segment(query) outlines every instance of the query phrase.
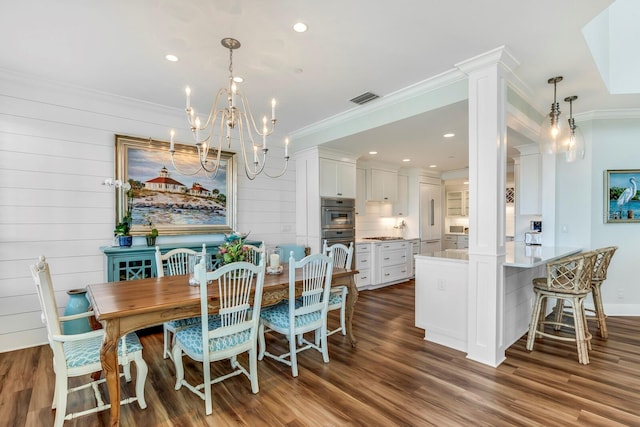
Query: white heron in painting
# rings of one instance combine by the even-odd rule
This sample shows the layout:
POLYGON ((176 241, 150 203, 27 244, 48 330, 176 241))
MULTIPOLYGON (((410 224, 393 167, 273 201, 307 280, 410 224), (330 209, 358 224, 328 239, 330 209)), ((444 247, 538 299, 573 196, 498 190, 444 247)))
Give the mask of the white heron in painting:
POLYGON ((635 177, 631 177, 629 180, 631 186, 626 188, 621 194, 618 199, 617 202, 618 207, 621 208, 625 205, 632 199, 636 196, 637 190, 637 181, 635 177))

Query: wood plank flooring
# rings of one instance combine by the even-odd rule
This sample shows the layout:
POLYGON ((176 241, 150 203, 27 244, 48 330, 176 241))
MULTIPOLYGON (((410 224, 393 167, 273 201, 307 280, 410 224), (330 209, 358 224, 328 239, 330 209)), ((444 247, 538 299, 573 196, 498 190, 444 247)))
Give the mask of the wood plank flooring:
MULTIPOLYGON (((608 317, 609 338, 606 342, 594 336, 589 366, 579 365, 574 345, 547 340, 537 340, 534 352, 525 351, 526 335, 508 350, 506 361, 496 369, 466 359, 464 354, 423 340, 423 331, 414 327, 414 285, 410 282, 378 290, 361 292, 356 308, 354 330, 359 342, 354 350, 346 338, 338 333, 330 337, 330 364, 323 364, 319 352, 306 351, 299 355, 299 378, 293 379, 289 367, 267 359, 259 363, 260 393, 251 395, 249 381, 241 375, 213 386, 214 414, 204 416, 204 403, 188 390, 174 391, 174 368, 172 362, 162 359, 162 334, 157 332, 141 336, 149 369, 145 391, 148 408, 142 411, 136 404, 122 406, 122 426, 499 426, 640 426, 640 317, 608 317)), ((0 354, 0 426, 52 426, 54 413, 50 408, 53 391, 52 355, 48 345, 29 349, 0 354)), ((108 411, 65 422, 65 426, 108 426, 108 411)), ((202 371, 199 365, 190 361, 185 363, 185 370, 193 379, 202 371)), ((273 338, 268 340, 269 349, 284 348, 286 341, 273 338)), ((133 395, 135 376, 133 382, 123 385, 123 396, 133 395)), ((78 396, 68 402, 73 408, 81 407, 85 396, 78 396)), ((221 372, 228 368, 228 363, 216 363, 213 370, 221 372)), ((337 312, 332 312, 330 321, 335 325, 337 312)))

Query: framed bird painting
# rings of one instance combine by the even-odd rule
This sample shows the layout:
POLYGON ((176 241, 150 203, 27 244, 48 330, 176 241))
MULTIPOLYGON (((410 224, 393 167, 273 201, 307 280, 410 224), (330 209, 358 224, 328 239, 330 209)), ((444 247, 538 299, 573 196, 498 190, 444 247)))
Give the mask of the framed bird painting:
POLYGON ((605 175, 605 223, 617 223, 640 222, 640 194, 637 187, 640 180, 640 170, 606 170, 605 175))

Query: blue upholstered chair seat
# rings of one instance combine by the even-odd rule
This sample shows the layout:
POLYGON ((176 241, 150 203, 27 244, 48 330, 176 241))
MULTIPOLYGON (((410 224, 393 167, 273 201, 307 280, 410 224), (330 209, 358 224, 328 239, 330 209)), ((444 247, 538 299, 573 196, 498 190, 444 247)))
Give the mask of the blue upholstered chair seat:
MULTIPOLYGON (((260 314, 263 321, 279 328, 289 328, 289 308, 288 301, 262 310, 260 314)), ((321 313, 317 311, 296 317, 296 328, 302 327, 310 323, 315 322, 321 317, 321 313)), ((296 302, 296 307, 300 306, 297 300, 296 302)))
MULTIPOLYGON (((200 325, 200 317, 193 317, 192 318, 178 319, 165 322, 167 326, 168 326, 174 330, 177 331, 184 328, 195 325, 200 325)), ((210 321, 220 317, 217 315, 210 315, 209 319, 210 321)))
MULTIPOLYGON (((176 332, 175 338, 177 343, 187 352, 193 355, 202 356, 202 326, 200 324, 188 327, 176 332)), ((210 351, 220 351, 247 342, 250 338, 250 331, 248 329, 239 333, 209 340, 209 347, 210 351)), ((220 316, 210 316, 208 327, 210 332, 222 326, 222 322, 220 316)))
POLYGON ((329 307, 334 306, 341 306, 343 298, 342 297, 342 293, 332 292, 330 292, 329 299, 328 303, 329 307))
MULTIPOLYGON (((68 368, 75 368, 100 362, 100 351, 103 340, 103 336, 98 336, 85 340, 64 342, 63 346, 67 362, 68 368)), ((142 346, 137 335, 133 332, 125 336, 127 354, 142 350, 142 346)), ((123 345, 122 340, 119 340, 118 349, 118 356, 121 357, 124 355, 123 350, 123 345)))

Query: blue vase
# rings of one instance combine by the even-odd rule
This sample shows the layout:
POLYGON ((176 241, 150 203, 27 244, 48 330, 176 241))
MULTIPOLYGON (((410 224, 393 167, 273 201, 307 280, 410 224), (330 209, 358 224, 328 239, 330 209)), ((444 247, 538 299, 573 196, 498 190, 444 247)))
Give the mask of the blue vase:
MULTIPOLYGON (((73 289, 66 292, 69 296, 69 300, 65 308, 64 313, 65 316, 87 312, 89 307, 89 302, 86 297, 86 289, 73 289)), ((87 318, 82 318, 74 320, 62 322, 62 328, 65 335, 77 334, 92 331, 87 318)))
POLYGON ((132 236, 128 235, 126 236, 119 236, 119 246, 124 247, 128 247, 132 246, 132 236))

